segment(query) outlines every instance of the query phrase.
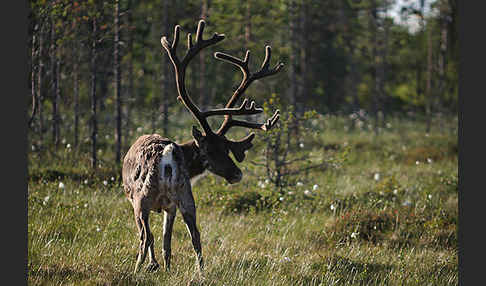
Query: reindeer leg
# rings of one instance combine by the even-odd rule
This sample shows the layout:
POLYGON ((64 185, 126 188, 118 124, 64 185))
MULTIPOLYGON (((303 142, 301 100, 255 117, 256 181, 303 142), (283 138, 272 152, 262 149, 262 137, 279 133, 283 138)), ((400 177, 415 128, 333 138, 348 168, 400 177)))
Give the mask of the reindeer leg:
POLYGON ((139 203, 139 206, 134 207, 135 217, 136 224, 140 234, 140 242, 138 255, 134 273, 138 272, 146 257, 147 252, 149 248, 151 248, 152 258, 154 258, 153 253, 153 240, 154 242, 153 236, 150 231, 149 224, 149 209, 141 208, 139 203))
POLYGON ((200 240, 200 234, 197 227, 196 222, 196 209, 194 199, 192 194, 191 187, 190 183, 188 182, 181 195, 179 203, 179 210, 180 210, 187 228, 191 236, 193 247, 197 256, 199 265, 199 270, 202 271, 204 266, 203 262, 202 251, 200 240))
POLYGON ((155 257, 154 248, 154 239, 149 229, 148 222, 148 216, 147 218, 147 223, 146 221, 147 230, 149 231, 150 235, 149 234, 150 241, 148 250, 149 252, 149 264, 147 267, 147 271, 151 272, 155 271, 159 268, 159 264, 156 259, 155 257))
POLYGON ((171 250, 171 241, 173 226, 175 220, 176 212, 176 207, 174 206, 164 211, 164 215, 163 236, 163 246, 164 256, 165 268, 168 272, 170 270, 171 250))

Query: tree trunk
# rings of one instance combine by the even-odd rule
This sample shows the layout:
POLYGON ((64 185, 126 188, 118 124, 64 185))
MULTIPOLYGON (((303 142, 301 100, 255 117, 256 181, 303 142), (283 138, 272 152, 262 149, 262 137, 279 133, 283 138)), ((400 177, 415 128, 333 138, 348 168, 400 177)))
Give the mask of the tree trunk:
POLYGON ((290 0, 288 10, 289 8, 289 17, 290 49, 289 62, 290 60, 289 69, 289 85, 290 83, 289 92, 289 101, 293 107, 296 105, 297 91, 297 70, 298 48, 297 43, 298 39, 297 30, 297 6, 295 0, 290 0))
MULTIPOLYGON (((447 63, 447 50, 448 42, 447 44, 448 35, 448 31, 447 27, 448 23, 448 10, 447 3, 443 2, 440 11, 441 14, 439 19, 440 21, 440 30, 441 34, 439 51, 438 74, 439 75, 438 82, 438 94, 444 96, 446 89, 446 80, 445 75, 447 63)), ((437 107, 436 109, 442 113, 442 102, 440 101, 441 97, 437 97, 436 103, 437 107)), ((442 131, 443 127, 442 120, 439 120, 440 128, 442 131)))
POLYGON ((432 119, 432 102, 433 98, 432 89, 432 75, 433 71, 432 52, 432 32, 430 27, 427 32, 427 68, 426 97, 427 95, 426 102, 426 118, 427 116, 426 132, 429 133, 431 129, 432 119))
MULTIPOLYGON (((206 68, 205 61, 206 53, 204 49, 199 52, 199 84, 198 88, 199 92, 199 98, 200 106, 204 111, 208 105, 208 97, 206 85, 206 68)), ((207 0, 202 0, 201 3, 201 12, 200 19, 208 20, 207 19, 208 5, 207 0)))
POLYGON ((39 144, 43 146, 44 119, 43 118, 43 100, 44 96, 42 86, 43 88, 44 61, 44 48, 43 50, 44 40, 43 27, 41 26, 39 30, 39 40, 38 61, 37 83, 37 98, 38 102, 37 104, 38 108, 39 122, 39 144))
POLYGON ((245 45, 246 50, 250 50, 251 34, 251 0, 246 0, 246 4, 245 23, 245 45))
POLYGON ((372 6, 369 25, 371 36, 372 54, 371 52, 372 62, 372 77, 374 84, 373 88, 372 101, 373 107, 372 107, 374 118, 374 129, 375 135, 378 135, 378 131, 379 115, 378 117, 379 109, 380 85, 379 68, 378 57, 378 33, 377 20, 378 22, 377 13, 377 7, 376 0, 372 0, 372 6))
MULTIPOLYGON (((169 96, 170 92, 169 83, 169 59, 167 53, 162 53, 162 85, 161 89, 163 106, 163 122, 162 127, 164 136, 169 137, 169 96)), ((168 0, 163 0, 163 12, 162 35, 169 35, 169 15, 168 11, 169 9, 168 0)))
POLYGON ((121 83, 120 62, 120 58, 119 43, 120 39, 119 22, 119 1, 117 0, 115 2, 114 30, 114 71, 115 87, 116 113, 116 124, 115 137, 116 141, 115 146, 115 151, 116 155, 115 162, 118 164, 121 160, 121 144, 122 138, 121 119, 121 83))
MULTIPOLYGON (((388 63, 387 59, 388 53, 389 25, 385 22, 383 24, 384 31, 382 48, 380 53, 381 57, 380 66, 380 106, 379 106, 382 116, 381 120, 381 124, 382 128, 386 127, 387 110, 386 106, 387 100, 387 96, 385 90, 385 86, 387 74, 387 67, 388 63)), ((388 9, 388 5, 389 4, 385 3, 384 11, 385 17, 388 9)))
MULTIPOLYGON (((244 35, 245 39, 244 43, 245 47, 245 50, 250 50, 251 40, 251 0, 246 0, 245 16, 244 25, 245 33, 244 35)), ((252 121, 252 116, 250 115, 246 115, 244 120, 251 121, 252 121)))
POLYGON ((132 29, 133 21, 133 17, 132 12, 133 14, 132 0, 128 0, 127 7, 127 24, 128 28, 127 39, 128 43, 127 44, 127 51, 130 55, 128 62, 128 84, 125 97, 128 103, 124 105, 126 111, 125 122, 125 130, 131 130, 131 106, 134 99, 135 98, 134 93, 133 67, 133 34, 132 29))
POLYGON ((56 41, 54 24, 55 23, 51 22, 51 45, 50 49, 51 65, 51 81, 52 85, 51 85, 52 115, 52 139, 54 144, 57 150, 59 141, 58 132, 58 115, 57 117, 58 110, 57 91, 58 87, 57 66, 58 65, 56 41))
POLYGON ((93 18, 92 23, 92 35, 91 60, 90 67, 91 65, 91 165, 93 169, 97 168, 96 140, 97 134, 97 118, 96 109, 97 105, 96 88, 96 84, 97 78, 96 74, 97 70, 96 69, 97 47, 97 22, 96 18, 93 18))
MULTIPOLYGON (((303 1, 300 8, 299 26, 300 59, 299 58, 300 65, 300 78, 298 86, 298 97, 302 100, 299 102, 307 102, 308 87, 308 63, 309 59, 308 54, 309 47, 307 38, 308 32, 308 4, 304 1, 303 1)), ((303 114, 303 107, 298 101, 295 108, 298 118, 303 114)))
POLYGON ((57 150, 59 143, 61 134, 60 133, 61 118, 60 117, 59 107, 61 100, 60 101, 61 97, 60 91, 61 92, 60 82, 61 66, 61 61, 60 50, 61 49, 57 48, 56 59, 55 90, 55 100, 56 104, 55 119, 56 141, 55 139, 56 148, 57 150))
POLYGON ((37 52, 36 45, 37 24, 33 31, 32 41, 31 54, 31 84, 32 106, 32 110, 31 115, 28 122, 28 126, 31 127, 33 123, 35 115, 37 111, 37 105, 36 84, 36 73, 35 75, 36 68, 35 64, 37 52))
POLYGON ((74 147, 76 148, 78 147, 79 139, 79 58, 78 49, 74 48, 75 55, 73 66, 73 77, 74 85, 73 89, 74 95, 74 147))
MULTIPOLYGON (((297 62, 300 58, 299 53, 299 48, 298 43, 299 39, 298 26, 299 25, 298 18, 298 10, 296 0, 289 0, 288 6, 289 20, 289 36, 290 40, 289 69, 289 80, 288 99, 290 104, 295 108, 297 104, 298 88, 297 62)), ((298 138, 299 130, 299 125, 297 124, 297 120, 294 120, 295 124, 291 124, 288 132, 292 132, 294 138, 298 138)), ((298 140, 296 140, 296 144, 298 144, 298 140)))

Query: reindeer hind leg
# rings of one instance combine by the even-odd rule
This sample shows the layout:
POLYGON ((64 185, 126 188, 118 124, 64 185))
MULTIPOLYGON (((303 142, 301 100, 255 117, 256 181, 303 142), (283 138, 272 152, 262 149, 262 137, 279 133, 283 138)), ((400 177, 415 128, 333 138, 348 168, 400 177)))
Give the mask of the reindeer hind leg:
POLYGON ((140 241, 138 253, 137 260, 135 267, 134 273, 137 273, 145 260, 147 252, 150 252, 150 260, 149 270, 154 270, 158 268, 158 264, 155 258, 153 247, 154 239, 149 226, 149 211, 150 210, 138 207, 134 208, 135 215, 135 219, 137 227, 139 231, 140 237, 140 241))

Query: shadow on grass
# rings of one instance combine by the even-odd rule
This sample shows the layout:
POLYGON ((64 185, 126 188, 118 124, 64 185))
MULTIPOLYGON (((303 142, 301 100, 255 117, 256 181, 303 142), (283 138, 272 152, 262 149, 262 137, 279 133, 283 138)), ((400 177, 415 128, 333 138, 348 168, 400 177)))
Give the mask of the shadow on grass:
POLYGON ((68 279, 72 281, 81 281, 89 279, 92 275, 87 271, 80 271, 72 269, 69 267, 62 267, 58 268, 56 267, 54 268, 40 269, 32 271, 29 271, 29 280, 46 281, 58 282, 67 280, 68 279))
POLYGON ((48 284, 62 284, 65 282, 73 283, 73 285, 85 285, 86 282, 89 285, 136 285, 142 283, 144 285, 158 285, 155 282, 148 280, 139 281, 138 278, 130 273, 112 272, 106 272, 106 270, 100 269, 78 270, 71 267, 60 267, 56 266, 45 269, 40 269, 32 271, 29 271, 29 284, 43 285, 48 284))
POLYGON ((339 281, 347 285, 348 282, 352 282, 353 285, 373 285, 382 283, 393 269, 391 265, 372 263, 365 263, 356 261, 340 256, 335 256, 326 259, 321 262, 316 262, 311 265, 311 269, 319 274, 316 276, 292 277, 297 281, 302 282, 306 285, 317 285, 330 283, 332 281, 339 281))

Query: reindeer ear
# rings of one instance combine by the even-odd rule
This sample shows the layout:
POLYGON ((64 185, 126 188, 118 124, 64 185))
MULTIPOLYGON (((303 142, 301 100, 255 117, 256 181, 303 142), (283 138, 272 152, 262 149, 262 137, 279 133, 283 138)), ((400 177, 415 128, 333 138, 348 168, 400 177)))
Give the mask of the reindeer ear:
POLYGON ((253 144, 250 142, 254 139, 255 135, 253 132, 246 137, 239 141, 229 141, 229 147, 231 151, 235 157, 238 162, 242 162, 245 158, 245 151, 253 147, 253 144))
POLYGON ((197 129, 197 127, 193 125, 192 128, 192 134, 195 140, 197 145, 199 146, 200 142, 202 141, 204 137, 201 132, 197 129))

